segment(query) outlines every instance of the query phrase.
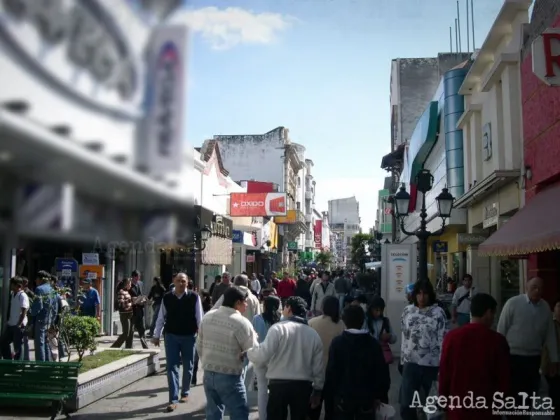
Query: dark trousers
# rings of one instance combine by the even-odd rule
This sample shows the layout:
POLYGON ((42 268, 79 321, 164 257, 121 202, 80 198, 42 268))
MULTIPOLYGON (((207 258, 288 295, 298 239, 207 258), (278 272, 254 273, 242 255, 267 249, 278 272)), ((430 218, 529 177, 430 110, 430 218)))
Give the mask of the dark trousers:
POLYGON ((416 408, 412 406, 415 392, 423 391, 424 398, 429 395, 433 382, 437 381, 439 367, 422 366, 414 363, 405 363, 403 367, 402 378, 400 393, 400 411, 402 420, 418 420, 416 408))
POLYGON ((193 370, 191 382, 192 385, 196 385, 197 383, 197 376, 199 361, 199 357, 195 347, 194 363, 193 366, 193 370))
POLYGON ((556 420, 560 419, 560 376, 548 377, 547 375, 546 379, 548 384, 548 392, 549 396, 552 400, 554 408, 554 419, 556 420))
POLYGON ((14 360, 29 360, 29 355, 27 351, 27 358, 24 357, 25 354, 24 349, 24 341, 27 341, 27 337, 25 334, 25 330, 20 328, 16 326, 8 326, 0 338, 2 358, 8 360, 12 360, 11 344, 13 344, 14 350, 14 360))
POLYGON ((126 349, 133 349, 133 342, 134 328, 132 322, 132 313, 119 313, 122 331, 117 340, 113 343, 112 348, 121 348, 124 343, 126 349))
POLYGON ((143 313, 133 313, 132 320, 132 324, 134 328, 138 333, 142 347, 142 348, 147 349, 148 347, 145 336, 144 314, 143 313))
MULTIPOLYGON (((539 369, 540 370, 541 356, 528 356, 510 355, 511 371, 511 388, 512 394, 515 398, 518 406, 522 406, 522 398, 518 396, 520 392, 524 392, 530 395, 539 391, 541 378, 539 369)), ((514 419, 518 420, 529 419, 529 416, 513 416, 514 419)))
POLYGON ((336 398, 334 405, 334 420, 370 420, 375 419, 375 408, 374 401, 370 399, 366 401, 353 401, 340 399, 336 398))
POLYGON ((309 408, 308 416, 310 420, 320 420, 322 410, 324 406, 325 415, 323 420, 332 420, 334 415, 334 402, 332 398, 323 396, 321 400, 321 404, 315 408, 309 408))
POLYGON ((268 385, 269 393, 269 398, 267 408, 267 420, 287 420, 289 411, 291 420, 306 420, 308 414, 311 395, 313 390, 311 382, 305 381, 277 380, 270 380, 268 385))

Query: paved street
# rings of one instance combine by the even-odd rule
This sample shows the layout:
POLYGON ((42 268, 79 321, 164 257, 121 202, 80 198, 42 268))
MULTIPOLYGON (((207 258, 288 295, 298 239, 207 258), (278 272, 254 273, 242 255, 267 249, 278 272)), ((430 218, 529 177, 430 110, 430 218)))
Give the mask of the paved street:
MULTIPOLYGON (((202 371, 199 375, 198 385, 192 389, 190 400, 188 404, 180 405, 174 413, 164 413, 168 401, 167 386, 167 379, 164 371, 156 375, 139 381, 87 407, 72 415, 73 420, 123 420, 144 418, 149 419, 165 418, 170 419, 205 419, 205 398, 202 383, 202 371)), ((8 412, 0 407, 0 420, 40 420, 49 418, 48 413, 41 413, 41 411, 26 409, 13 409, 8 412)), ((390 399, 393 404, 397 401, 400 376, 394 364, 391 371, 392 385, 390 399)), ((250 420, 258 420, 256 392, 252 391, 248 393, 251 410, 250 420)), ((101 346, 107 346, 111 339, 102 339, 101 346)), ((162 353, 162 365, 166 362, 162 353)), ((135 343, 135 347, 140 348, 139 343, 135 343)), ((61 415, 58 419, 64 419, 61 415)))

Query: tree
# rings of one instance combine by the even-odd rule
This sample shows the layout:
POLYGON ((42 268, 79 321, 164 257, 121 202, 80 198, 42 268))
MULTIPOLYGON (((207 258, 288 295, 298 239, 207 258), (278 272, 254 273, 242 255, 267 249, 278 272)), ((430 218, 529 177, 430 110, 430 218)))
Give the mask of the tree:
POLYGON ((363 265, 366 257, 366 251, 367 243, 372 240, 372 235, 368 234, 359 233, 352 237, 351 244, 351 262, 355 265, 363 269, 363 265))
POLYGON ((329 251, 323 251, 315 255, 315 260, 317 264, 323 268, 325 268, 329 266, 333 261, 333 254, 329 251))
POLYGON ((99 334, 100 330, 100 326, 99 322, 96 318, 85 316, 74 315, 66 311, 62 316, 60 323, 59 334, 59 339, 62 340, 68 350, 68 361, 70 358, 70 348, 76 348, 78 355, 78 362, 81 362, 86 351, 94 352, 97 348, 97 343, 95 339, 99 334))

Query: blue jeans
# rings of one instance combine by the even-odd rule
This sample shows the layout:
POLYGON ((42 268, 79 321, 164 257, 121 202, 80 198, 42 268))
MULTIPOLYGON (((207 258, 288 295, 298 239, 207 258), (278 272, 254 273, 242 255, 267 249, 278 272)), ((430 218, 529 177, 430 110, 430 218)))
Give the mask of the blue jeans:
POLYGON ((458 326, 462 326, 467 324, 470 323, 471 319, 470 318, 470 314, 464 313, 457 313, 457 322, 458 326))
POLYGON ((248 420, 249 416, 249 409, 247 403, 247 396, 245 386, 243 380, 243 375, 235 375, 204 371, 204 388, 207 401, 206 410, 206 420, 222 420, 226 407, 229 412, 231 420, 248 420))
POLYGON ((46 322, 36 320, 34 326, 34 336, 35 358, 36 361, 52 361, 51 352, 48 343, 47 336, 47 332, 48 328, 46 322))
POLYGON ((182 397, 189 395, 194 362, 195 342, 195 335, 185 335, 185 336, 166 333, 164 343, 166 353, 167 371, 169 394, 169 404, 176 404, 179 400, 179 374, 180 364, 182 361, 183 369, 181 392, 182 397))
POLYGON ((420 394, 422 403, 424 405, 425 397, 429 395, 433 382, 437 382, 439 367, 423 366, 413 363, 405 363, 403 367, 401 387, 400 390, 400 412, 402 420, 417 420, 416 408, 411 406, 414 400, 414 396, 417 391, 420 394), (423 390, 423 395, 419 392, 423 390))

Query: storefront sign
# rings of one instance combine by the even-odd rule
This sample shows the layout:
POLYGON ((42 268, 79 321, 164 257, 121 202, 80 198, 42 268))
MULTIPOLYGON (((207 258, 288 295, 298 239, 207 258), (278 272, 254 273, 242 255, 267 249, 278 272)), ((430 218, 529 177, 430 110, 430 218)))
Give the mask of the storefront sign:
POLYGON ((315 248, 320 249, 321 249, 323 245, 322 242, 323 237, 322 233, 323 221, 318 219, 315 223, 314 228, 314 244, 315 248))
POLYGON ((499 210, 498 203, 494 203, 485 207, 483 210, 483 228, 485 229, 497 225, 499 220, 499 210))
MULTIPOLYGON (((110 11, 104 9, 100 1, 59 1, 11 0, 0 3, 0 17, 2 21, 0 28, 0 36, 15 47, 17 53, 25 56, 26 60, 33 65, 34 71, 46 80, 54 81, 66 90, 78 96, 80 100, 98 103, 93 86, 99 86, 98 91, 113 92, 126 107, 135 99, 140 99, 140 77, 136 58, 129 46, 130 41, 122 36, 125 31, 109 23, 114 21, 110 11), (22 23, 32 24, 38 36, 36 41, 25 32, 25 27, 22 23), (90 80, 85 80, 82 76, 86 76, 90 80)), ((114 100, 103 103, 110 107, 116 104, 114 100)))
POLYGON ((405 287, 412 282, 411 273, 411 253, 409 247, 394 247, 388 251, 389 262, 388 267, 389 300, 400 300, 404 299, 405 287))
POLYGON ((298 250, 298 245, 297 241, 290 241, 292 242, 288 242, 288 250, 290 251, 294 251, 298 250))
POLYGON ((478 234, 463 233, 459 233, 458 235, 457 233, 457 240, 459 245, 478 245, 485 241, 487 238, 486 236, 478 234))
POLYGON ((545 83, 551 86, 560 86, 560 28, 549 28, 533 41, 532 48, 532 65, 534 74, 545 83))
POLYGON ((246 255, 246 262, 249 263, 254 263, 255 261, 255 255, 253 254, 250 254, 246 255))
POLYGON ((243 240, 244 232, 239 230, 233 230, 232 235, 232 242, 235 243, 243 243, 243 240))
POLYGON ((236 217, 251 216, 255 217, 272 216, 286 216, 286 193, 254 193, 250 194, 246 193, 232 193, 230 196, 230 215, 236 217))
POLYGON ((85 265, 98 265, 100 264, 99 259, 99 254, 97 253, 82 253, 82 264, 85 265))
POLYGON ((232 239, 232 221, 229 219, 222 216, 216 215, 210 225, 210 226, 212 232, 212 236, 214 236, 228 239, 232 239))
POLYGON ((444 253, 448 252, 448 243, 443 241, 434 241, 432 245, 433 251, 433 252, 438 253, 444 253))

